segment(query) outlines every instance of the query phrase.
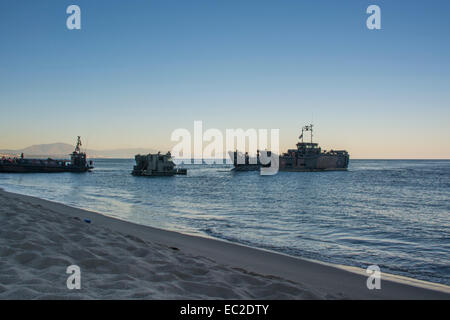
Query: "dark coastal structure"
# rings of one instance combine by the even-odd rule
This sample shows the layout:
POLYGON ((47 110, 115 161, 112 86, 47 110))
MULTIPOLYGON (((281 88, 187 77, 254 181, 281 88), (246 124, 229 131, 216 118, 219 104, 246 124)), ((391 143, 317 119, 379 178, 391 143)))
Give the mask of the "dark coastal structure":
POLYGON ((136 164, 133 169, 132 174, 136 176, 145 176, 149 177, 162 176, 187 175, 187 170, 182 168, 178 169, 172 159, 169 151, 167 154, 163 155, 159 153, 158 154, 136 155, 135 158, 136 164))
POLYGON ((78 135, 77 143, 75 149, 71 154, 70 160, 57 160, 49 158, 47 159, 29 159, 25 158, 23 152, 20 157, 15 157, 9 158, 3 157, 0 161, 0 173, 46 173, 69 172, 73 172, 78 173, 90 171, 93 167, 92 161, 87 162, 86 153, 81 152, 81 140, 78 135))
MULTIPOLYGON (((299 138, 301 141, 296 145, 297 149, 291 149, 279 156, 279 171, 291 171, 295 172, 314 171, 322 171, 347 170, 349 162, 349 155, 347 151, 343 150, 338 150, 322 151, 318 144, 313 142, 313 124, 302 127, 302 132, 299 138), (309 130, 311 139, 310 142, 304 142, 304 132, 309 130)), ((234 154, 233 162, 235 171, 247 171, 258 170, 262 167, 269 167, 271 163, 265 164, 260 158, 260 151, 258 150, 256 159, 249 157, 248 153, 240 156, 236 150, 234 154)), ((263 151, 267 154, 267 158, 271 157, 271 151, 263 151)))

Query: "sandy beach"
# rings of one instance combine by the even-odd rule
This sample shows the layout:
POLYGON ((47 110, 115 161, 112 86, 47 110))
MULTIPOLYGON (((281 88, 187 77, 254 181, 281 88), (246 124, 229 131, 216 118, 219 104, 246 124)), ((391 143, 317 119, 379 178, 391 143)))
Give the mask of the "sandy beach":
POLYGON ((130 223, 102 215, 33 197, 0 191, 0 299, 450 299, 450 287, 382 273, 381 290, 369 290, 366 285, 367 276, 364 270, 316 262, 212 239, 192 236, 130 223), (69 290, 66 285, 67 276, 66 268, 71 265, 78 265, 81 271, 81 290, 69 290))

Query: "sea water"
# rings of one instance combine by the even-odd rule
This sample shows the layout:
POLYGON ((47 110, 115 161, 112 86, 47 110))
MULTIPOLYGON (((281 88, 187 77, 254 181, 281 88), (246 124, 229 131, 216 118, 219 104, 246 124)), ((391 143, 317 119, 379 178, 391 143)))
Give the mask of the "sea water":
POLYGON ((65 173, 51 174, 0 174, 0 186, 5 190, 39 197, 90 210, 135 223, 191 234, 216 238, 302 257, 333 263, 365 268, 376 263, 382 271, 450 285, 450 161, 442 160, 350 160, 349 171, 323 172, 281 172, 273 176, 262 176, 255 172, 233 172, 230 165, 197 165, 185 166, 188 170, 187 176, 164 177, 155 178, 135 177, 130 174, 134 163, 133 159, 96 159, 94 172, 82 174, 65 173))

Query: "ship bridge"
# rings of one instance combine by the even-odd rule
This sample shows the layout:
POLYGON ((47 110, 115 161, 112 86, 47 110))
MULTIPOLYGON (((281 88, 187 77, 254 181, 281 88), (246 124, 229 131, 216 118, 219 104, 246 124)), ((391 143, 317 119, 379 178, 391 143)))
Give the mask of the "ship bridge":
POLYGON ((309 149, 318 148, 318 143, 316 143, 300 142, 296 144, 298 149, 309 149))

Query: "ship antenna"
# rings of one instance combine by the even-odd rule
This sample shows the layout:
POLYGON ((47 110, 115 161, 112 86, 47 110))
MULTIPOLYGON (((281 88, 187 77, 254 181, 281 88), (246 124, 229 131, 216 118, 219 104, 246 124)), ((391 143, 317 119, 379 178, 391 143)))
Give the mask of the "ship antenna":
POLYGON ((311 138, 311 145, 313 142, 313 124, 310 124, 311 138))

